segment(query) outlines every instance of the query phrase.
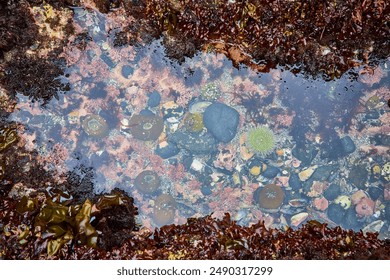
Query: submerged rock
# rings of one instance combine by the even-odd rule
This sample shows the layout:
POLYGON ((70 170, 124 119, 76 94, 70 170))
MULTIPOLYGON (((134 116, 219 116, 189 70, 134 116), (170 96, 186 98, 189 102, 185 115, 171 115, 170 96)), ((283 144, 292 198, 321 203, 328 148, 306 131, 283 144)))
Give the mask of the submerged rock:
POLYGON ((336 199, 341 193, 341 189, 339 185, 335 184, 331 184, 324 192, 324 195, 327 200, 332 201, 336 199))
POLYGON ((341 205, 337 204, 330 204, 327 210, 327 212, 328 218, 337 224, 340 224, 342 221, 344 217, 345 211, 343 207, 341 205))
POLYGON ((316 156, 318 153, 318 151, 314 146, 310 145, 301 145, 294 147, 292 150, 292 155, 296 158, 302 162, 302 165, 306 166, 310 165, 312 161, 316 156))
POLYGON ((203 121, 205 126, 208 130, 217 140, 225 143, 229 142, 234 138, 236 134, 239 121, 239 113, 234 109, 222 103, 216 102, 211 105, 207 107, 204 113, 203 117, 203 121))
POLYGON ((156 147, 155 153, 164 159, 167 159, 176 155, 180 152, 180 150, 175 143, 165 141, 163 142, 158 144, 157 149, 156 147))
POLYGON ((263 173, 260 174, 266 178, 271 179, 276 177, 280 171, 280 169, 274 166, 267 166, 267 167, 263 173))
POLYGON ((346 136, 342 138, 341 139, 341 144, 343 148, 344 154, 345 155, 347 155, 354 152, 356 150, 356 146, 351 138, 352 137, 346 136))
POLYGON ((205 133, 201 135, 180 131, 179 130, 174 133, 168 137, 168 141, 175 143, 178 147, 189 151, 195 154, 207 154, 216 151, 216 141, 209 133, 205 133))
POLYGON ((157 92, 156 91, 152 92, 149 96, 149 98, 147 104, 150 107, 155 107, 159 105, 161 100, 161 95, 157 92))
POLYGON ((289 185, 292 189, 296 191, 302 188, 302 184, 297 173, 292 173, 289 178, 289 182, 288 180, 289 185))

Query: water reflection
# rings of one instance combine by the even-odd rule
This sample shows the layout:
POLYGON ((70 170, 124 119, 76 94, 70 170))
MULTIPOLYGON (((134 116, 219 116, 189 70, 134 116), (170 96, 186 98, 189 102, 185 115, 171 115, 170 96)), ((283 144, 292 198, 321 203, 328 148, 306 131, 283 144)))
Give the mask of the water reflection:
POLYGON ((389 78, 385 63, 378 68, 381 72, 377 80, 344 76, 339 80, 328 82, 306 78, 278 68, 266 74, 258 74, 245 67, 237 69, 224 56, 211 53, 200 53, 180 64, 166 59, 160 40, 143 47, 139 46, 113 47, 112 37, 105 31, 114 24, 100 14, 76 10, 75 25, 89 38, 83 51, 70 43, 64 54, 69 66, 66 72, 72 89, 43 107, 28 100, 22 95, 18 96, 18 106, 9 119, 25 125, 19 132, 29 150, 37 149, 41 162, 48 169, 56 172, 59 178, 71 170, 92 185, 96 193, 107 192, 118 187, 134 197, 140 211, 140 222, 150 228, 168 223, 184 223, 188 217, 197 217, 211 214, 219 218, 227 211, 241 224, 247 225, 261 219, 270 227, 298 226, 306 220, 313 219, 357 230, 366 227, 388 233, 390 168, 389 143, 389 109, 385 104, 390 97, 389 78), (270 138, 273 142, 266 153, 260 150, 270 138), (250 133, 261 127, 267 128, 250 133))

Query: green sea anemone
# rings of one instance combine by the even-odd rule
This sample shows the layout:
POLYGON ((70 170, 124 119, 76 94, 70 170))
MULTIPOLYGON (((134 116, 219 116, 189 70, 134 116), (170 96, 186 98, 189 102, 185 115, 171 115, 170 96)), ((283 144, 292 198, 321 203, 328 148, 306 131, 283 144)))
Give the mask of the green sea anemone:
POLYGON ((275 138, 273 132, 268 128, 264 126, 260 126, 252 129, 248 131, 247 138, 247 144, 249 149, 253 152, 258 153, 264 156, 270 154, 274 148, 275 144, 275 138))

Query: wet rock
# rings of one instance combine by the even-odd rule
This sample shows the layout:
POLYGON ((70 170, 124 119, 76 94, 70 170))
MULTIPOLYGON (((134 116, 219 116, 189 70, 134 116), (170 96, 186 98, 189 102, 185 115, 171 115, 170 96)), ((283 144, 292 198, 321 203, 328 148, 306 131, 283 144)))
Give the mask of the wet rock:
POLYGON ((302 184, 297 173, 292 173, 289 178, 289 185, 292 189, 296 191, 302 188, 302 184))
POLYGON ((264 172, 263 171, 261 175, 266 178, 271 179, 276 177, 280 171, 280 169, 274 166, 270 166, 268 165, 264 172))
POLYGON ((383 195, 383 186, 377 186, 379 187, 373 186, 372 186, 368 188, 368 193, 371 199, 376 200, 382 195, 383 195))
POLYGON ((152 92, 149 96, 147 104, 150 107, 155 107, 159 105, 161 100, 161 96, 158 92, 154 91, 155 92, 152 92))
POLYGON ((180 151, 180 150, 175 143, 165 141, 163 142, 158 144, 157 149, 156 147, 155 153, 164 159, 168 159, 169 158, 177 155, 180 151))
POLYGON ((356 146, 351 137, 347 136, 346 136, 342 138, 341 139, 341 144, 343 148, 344 153, 343 154, 343 155, 347 155, 354 152, 356 150, 356 146))
POLYGON ((216 142, 214 138, 209 133, 205 133, 201 135, 189 133, 178 130, 167 138, 171 142, 176 143, 179 148, 184 149, 194 154, 207 154, 216 151, 216 142))
POLYGON ((237 128, 239 121, 239 113, 233 108, 218 102, 216 102, 211 105, 207 107, 204 113, 203 117, 203 121, 205 126, 212 135, 219 141, 226 143, 231 141, 235 136, 237 132, 237 128))
POLYGON ((121 69, 121 73, 124 78, 128 78, 133 74, 134 70, 134 68, 132 66, 128 65, 123 65, 121 69))
POLYGON ((332 160, 335 160, 346 155, 344 149, 342 140, 338 137, 334 137, 327 142, 324 142, 321 146, 321 155, 324 159, 325 158, 332 160))
POLYGON ((339 185, 335 184, 331 184, 324 192, 324 196, 327 200, 332 201, 338 197, 341 193, 341 189, 339 185))
POLYGON ((312 166, 298 173, 298 174, 300 181, 304 181, 303 182, 308 180, 312 175, 316 169, 317 167, 317 165, 313 165, 315 166, 312 166))
POLYGON ((372 138, 373 142, 373 144, 378 145, 386 146, 390 146, 390 135, 381 134, 377 134, 372 138))
POLYGON ((390 203, 386 203, 384 210, 384 217, 389 223, 390 221, 390 203))
POLYGON ((343 207, 341 205, 337 204, 330 204, 327 211, 328 218, 337 224, 340 224, 342 221, 344 217, 345 211, 343 207))
POLYGON ((328 208, 329 204, 328 200, 324 197, 318 197, 313 200, 313 205, 316 209, 320 211, 324 211, 328 208))
POLYGON ((359 230, 360 226, 360 223, 358 222, 356 212, 354 208, 351 208, 347 210, 345 214, 344 219, 342 222, 342 227, 345 229, 359 230))
POLYGON ((211 195, 212 193, 211 188, 208 186, 203 186, 201 189, 202 194, 206 196, 211 195))
POLYGON ((384 222, 380 220, 378 220, 371 223, 362 229, 362 231, 365 235, 366 234, 369 232, 380 232, 380 231, 384 224, 384 222))
POLYGON ((363 119, 363 121, 365 121, 375 119, 379 119, 380 115, 378 111, 371 111, 367 113, 366 113, 363 119))
POLYGON ((357 214, 361 217, 369 217, 373 215, 374 214, 375 206, 375 202, 372 200, 368 198, 364 197, 365 198, 362 198, 358 204, 357 204, 355 209, 357 214))
POLYGON ((291 217, 291 225, 296 227, 303 223, 308 217, 308 213, 304 212, 300 213, 299 213, 291 217))
POLYGON ((314 172, 311 177, 312 180, 323 181, 327 181, 330 176, 336 171, 338 167, 333 165, 321 165, 323 166, 319 166, 314 172))
POLYGON ((306 145, 300 144, 302 145, 297 146, 292 149, 292 155, 296 158, 302 162, 300 163, 304 166, 307 166, 311 164, 312 160, 314 159, 318 152, 318 150, 316 150, 314 146, 306 144, 306 145))
POLYGON ((351 167, 348 177, 348 181, 354 186, 360 189, 361 189, 365 188, 365 184, 368 178, 369 173, 365 164, 356 164, 351 167))

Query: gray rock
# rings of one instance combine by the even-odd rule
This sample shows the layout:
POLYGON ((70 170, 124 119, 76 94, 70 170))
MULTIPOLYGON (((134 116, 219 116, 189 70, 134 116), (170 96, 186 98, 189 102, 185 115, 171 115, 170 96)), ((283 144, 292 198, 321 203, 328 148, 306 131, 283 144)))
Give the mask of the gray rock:
POLYGON ((356 147, 353 141, 350 136, 346 136, 342 138, 341 139, 341 144, 343 148, 345 155, 352 153, 356 150, 356 147))
POLYGON ((297 173, 292 173, 289 178, 289 185, 292 189, 296 191, 297 190, 301 189, 302 188, 302 184, 297 173))
POLYGON ((209 133, 205 133, 201 135, 184 132, 179 130, 174 133, 168 137, 169 142, 175 143, 179 148, 187 150, 195 154, 208 154, 212 152, 216 151, 216 141, 209 133))
POLYGON ((178 154, 180 150, 175 143, 169 143, 168 141, 168 145, 163 147, 157 146, 155 153, 161 157, 161 158, 166 159, 174 156, 178 154))
POLYGON ((275 178, 280 171, 280 169, 274 166, 267 166, 266 170, 260 174, 262 175, 262 176, 269 179, 275 178))
POLYGON ((219 141, 226 143, 230 141, 234 138, 236 134, 239 121, 239 113, 234 109, 222 103, 216 102, 211 105, 207 107, 204 113, 203 117, 203 121, 205 126, 212 135, 219 141))
POLYGON ((148 103, 147 103, 149 107, 155 107, 159 105, 161 100, 161 95, 157 92, 156 91, 152 92, 149 96, 148 103))

